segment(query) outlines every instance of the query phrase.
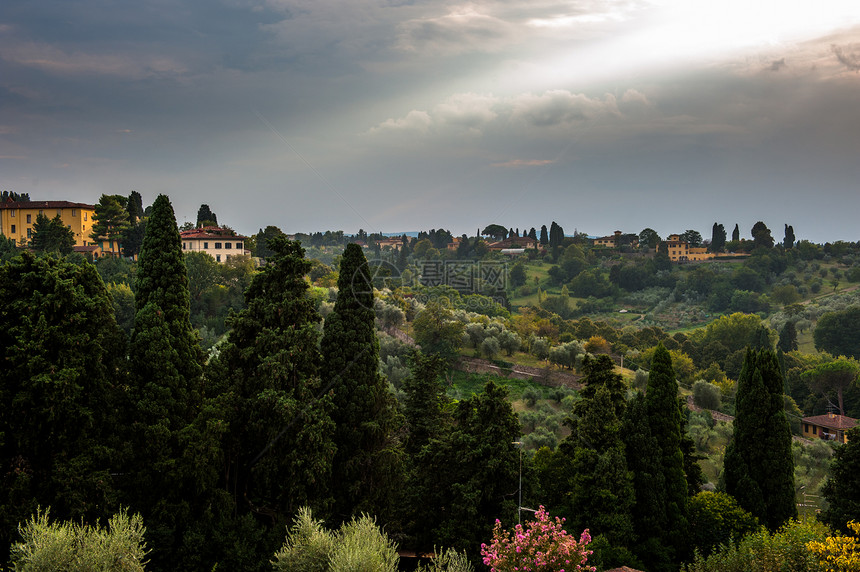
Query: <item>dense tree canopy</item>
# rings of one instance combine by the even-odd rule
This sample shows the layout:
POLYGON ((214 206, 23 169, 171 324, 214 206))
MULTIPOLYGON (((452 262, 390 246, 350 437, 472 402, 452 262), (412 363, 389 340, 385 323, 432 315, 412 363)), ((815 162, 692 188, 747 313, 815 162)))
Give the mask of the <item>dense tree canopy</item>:
POLYGON ((833 355, 840 355, 849 356, 860 359, 860 330, 857 326, 860 321, 860 305, 843 310, 825 313, 820 317, 813 333, 815 347, 820 351, 826 351, 833 355))

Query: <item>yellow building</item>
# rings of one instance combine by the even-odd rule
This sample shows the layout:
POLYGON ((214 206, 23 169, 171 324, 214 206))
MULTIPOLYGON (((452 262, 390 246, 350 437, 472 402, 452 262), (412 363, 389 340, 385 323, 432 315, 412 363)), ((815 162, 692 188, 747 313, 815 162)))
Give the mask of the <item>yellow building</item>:
POLYGON ((18 245, 25 246, 29 244, 34 233, 33 226, 40 213, 52 220, 58 214, 63 222, 74 233, 75 241, 75 246, 88 246, 92 244, 91 236, 93 221, 94 205, 64 201, 25 201, 16 202, 11 200, 0 204, 0 233, 10 239, 15 240, 18 245))
POLYGON ((714 254, 708 252, 706 247, 690 247, 686 241, 681 240, 679 234, 673 234, 668 237, 666 241, 669 258, 674 262, 702 261, 714 258, 714 254))
POLYGON ((803 428, 803 436, 808 439, 818 438, 843 443, 847 441, 847 431, 857 425, 857 421, 849 417, 832 413, 828 414, 802 418, 803 428))

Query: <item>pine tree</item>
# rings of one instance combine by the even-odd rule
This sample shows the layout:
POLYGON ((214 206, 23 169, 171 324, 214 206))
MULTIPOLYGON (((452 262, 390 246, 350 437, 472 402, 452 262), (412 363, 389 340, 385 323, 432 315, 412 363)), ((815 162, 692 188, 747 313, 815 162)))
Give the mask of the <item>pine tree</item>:
POLYGON ((73 250, 75 244, 75 240, 73 231, 64 225, 59 214, 52 219, 42 214, 38 214, 33 227, 33 231, 32 246, 34 250, 42 252, 52 252, 60 254, 70 254, 73 250))
POLYGON ((40 258, 26 252, 0 267, 0 298, 4 303, 0 316, 0 460, 0 561, 8 562, 8 550, 18 525, 40 506, 49 507, 57 518, 93 521, 106 517, 118 508, 115 478, 119 468, 111 462, 115 436, 124 419, 116 414, 126 374, 124 337, 116 324, 109 295, 93 264, 73 263, 50 256, 40 258))
POLYGON ((798 516, 794 500, 794 473, 790 427, 784 412, 783 381, 775 354, 770 350, 748 350, 738 380, 733 437, 727 448, 724 465, 726 491, 737 499, 740 505, 773 531, 790 519, 798 516))
POLYGON ((380 516, 387 515, 392 494, 400 488, 400 445, 395 438, 396 428, 401 425, 393 396, 386 380, 379 374, 379 352, 373 307, 374 295, 370 277, 372 272, 359 244, 352 243, 347 245, 340 263, 337 298, 333 310, 326 319, 321 343, 322 361, 321 375, 323 383, 332 390, 334 407, 332 418, 336 425, 335 436, 336 453, 333 464, 333 481, 337 483, 335 511, 338 517, 345 521, 364 512, 380 516))
POLYGON ((127 197, 119 195, 103 195, 95 206, 90 237, 93 241, 107 240, 116 241, 121 237, 129 225, 129 214, 126 209, 127 197))
POLYGON ((197 227, 210 226, 218 226, 217 215, 213 212, 211 210, 208 204, 202 204, 198 211, 196 225, 197 227))

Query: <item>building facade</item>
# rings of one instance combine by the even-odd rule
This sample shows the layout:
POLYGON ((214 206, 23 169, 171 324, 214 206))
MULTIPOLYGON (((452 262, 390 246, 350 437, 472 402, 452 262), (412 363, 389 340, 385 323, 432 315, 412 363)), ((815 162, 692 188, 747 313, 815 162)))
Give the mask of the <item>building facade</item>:
POLYGON ((245 249, 246 236, 237 235, 234 231, 217 227, 203 227, 180 232, 183 252, 204 252, 210 255, 218 262, 223 263, 233 256, 250 254, 245 249))
POLYGON ((810 439, 816 438, 835 441, 839 443, 845 443, 847 439, 845 433, 850 429, 857 425, 856 420, 847 416, 830 413, 828 414, 802 418, 803 433, 803 437, 810 439))
POLYGON ((92 246, 91 234, 95 209, 94 205, 64 201, 34 201, 22 202, 8 201, 0 204, 0 234, 16 241, 19 246, 27 246, 30 242, 35 231, 33 227, 40 213, 51 220, 59 214, 61 220, 74 234, 76 247, 92 246))

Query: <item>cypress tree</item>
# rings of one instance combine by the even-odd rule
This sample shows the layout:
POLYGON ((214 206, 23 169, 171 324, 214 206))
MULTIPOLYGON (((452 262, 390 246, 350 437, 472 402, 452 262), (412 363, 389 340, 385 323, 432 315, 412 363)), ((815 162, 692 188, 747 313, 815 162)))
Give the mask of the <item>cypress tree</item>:
POLYGON ((771 350, 748 350, 738 380, 733 437, 727 448, 724 465, 726 491, 737 499, 740 505, 772 530, 776 529, 789 519, 797 516, 794 494, 794 467, 791 446, 792 439, 789 424, 784 411, 783 381, 775 353, 771 350))
POLYGON ((614 364, 607 354, 585 360, 583 366, 586 376, 583 380, 585 386, 581 392, 583 398, 575 404, 573 415, 567 422, 572 433, 561 442, 556 454, 566 456, 568 461, 559 463, 570 471, 566 478, 569 488, 568 503, 564 508, 569 524, 574 530, 589 527, 594 535, 604 535, 614 546, 624 546, 629 543, 634 530, 631 513, 635 500, 632 474, 627 465, 621 433, 623 416, 625 411, 625 386, 622 377, 614 371, 614 364))
POLYGON ((678 389, 670 354, 660 342, 655 352, 649 374, 645 402, 650 430, 658 445, 658 456, 665 489, 665 504, 663 508, 666 526, 659 528, 667 544, 676 549, 678 555, 684 546, 684 532, 687 526, 687 484, 684 471, 684 461, 681 449, 681 416, 677 401, 678 389))
POLYGON ((739 225, 736 223, 735 227, 732 233, 732 241, 736 242, 740 240, 739 225))
POLYGON ((847 534, 851 534, 847 526, 848 522, 856 519, 860 511, 860 428, 855 427, 845 433, 846 443, 836 448, 833 462, 830 469, 830 474, 822 490, 823 495, 829 506, 821 515, 821 520, 829 525, 835 530, 839 530, 847 534))
POLYGON ((795 236, 793 226, 786 224, 785 229, 783 245, 786 250, 792 249, 794 245, 795 240, 795 236))
POLYGON ((332 477, 336 485, 335 512, 343 521, 364 512, 380 516, 386 514, 392 492, 399 490, 401 445, 395 438, 395 429, 400 425, 395 400, 386 380, 379 374, 379 346, 375 328, 374 295, 370 278, 371 270, 359 244, 352 243, 347 245, 340 263, 337 298, 333 310, 326 319, 321 343, 322 361, 321 376, 324 384, 332 389, 334 409, 331 416, 336 425, 335 436, 336 453, 333 463, 332 477))
POLYGON ((539 241, 542 246, 547 246, 549 241, 548 237, 548 233, 546 225, 542 225, 540 232, 540 239, 539 241))
POLYGON ((176 560, 186 530, 195 520, 195 501, 198 495, 196 472, 206 470, 193 462, 185 432, 197 415, 201 400, 203 354, 199 346, 197 333, 190 324, 190 301, 184 256, 172 206, 167 196, 161 194, 155 202, 148 222, 139 257, 135 296, 136 314, 130 345, 130 361, 132 368, 129 439, 132 448, 126 452, 128 465, 124 485, 126 500, 134 510, 141 512, 147 524, 147 536, 155 550, 152 559, 153 569, 168 569, 176 560))

